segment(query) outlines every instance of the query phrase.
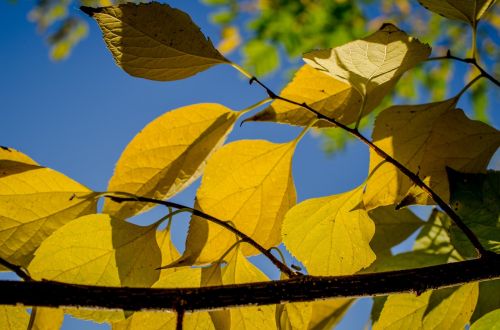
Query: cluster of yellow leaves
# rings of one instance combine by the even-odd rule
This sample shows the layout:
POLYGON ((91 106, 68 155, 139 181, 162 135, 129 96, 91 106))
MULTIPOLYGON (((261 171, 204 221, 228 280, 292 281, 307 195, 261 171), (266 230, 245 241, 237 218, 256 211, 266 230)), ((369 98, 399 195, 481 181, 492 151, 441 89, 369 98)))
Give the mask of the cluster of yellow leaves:
MULTIPOLYGON (((420 233, 411 252, 392 255, 391 248, 405 240, 425 223, 408 210, 394 211, 394 205, 433 203, 392 165, 374 151, 370 155, 370 169, 365 183, 350 191, 335 195, 310 199, 297 204, 292 171, 292 160, 296 146, 310 125, 332 126, 328 121, 316 122, 310 112, 282 100, 276 100, 267 108, 248 120, 278 122, 307 127, 297 139, 280 144, 259 140, 242 140, 223 145, 236 122, 245 111, 236 112, 218 104, 196 104, 167 112, 146 126, 128 145, 120 157, 108 187, 110 195, 167 199, 177 194, 203 174, 194 208, 230 224, 268 249, 283 243, 312 275, 343 275, 418 267, 464 259, 453 246, 447 233, 448 219, 435 211, 420 233)), ((9 148, 0 148, 0 258, 27 269, 34 279, 93 285, 168 288, 237 284, 270 280, 246 258, 258 253, 254 247, 239 243, 236 235, 197 215, 192 216, 184 252, 179 253, 172 243, 169 229, 158 230, 165 218, 149 226, 132 225, 127 219, 150 208, 151 204, 105 199, 103 213, 97 213, 96 202, 99 195, 61 174, 38 164, 24 154, 9 148)), ((357 122, 378 106, 404 72, 424 61, 430 55, 430 47, 409 36, 392 24, 384 24, 378 31, 367 37, 333 49, 314 51, 305 55, 306 63, 280 95, 300 103, 305 102, 322 114, 347 125, 357 122)), ((483 172, 500 143, 500 133, 490 126, 468 119, 461 110, 455 109, 458 97, 441 102, 414 106, 396 106, 386 109, 378 116, 373 133, 374 144, 423 178, 433 190, 446 199, 449 195, 446 167, 469 172, 483 172)), ((153 3, 149 4, 82 9, 99 23, 106 43, 119 66, 132 75, 148 79, 167 81, 186 78, 217 64, 231 64, 205 37, 186 14, 167 5, 153 3)), ((462 329, 472 318, 480 321, 473 328, 481 329, 498 319, 488 295, 497 282, 486 282, 485 287, 472 283, 456 288, 415 294, 390 295, 374 315, 374 329, 462 329)), ((213 329, 327 329, 338 322, 353 300, 341 300, 253 307, 188 314, 183 324, 188 328, 213 329)), ((113 329, 169 329, 175 327, 176 317, 173 313, 135 312, 64 309, 66 313, 100 322, 113 322, 113 329)), ((29 315, 21 307, 1 307, 0 328, 17 329, 29 323, 29 315)), ((59 327, 63 311, 37 308, 31 312, 35 328, 59 327)), ((455 18, 468 7, 460 1, 456 7, 445 1, 428 4, 436 12, 455 18)), ((472 15, 467 10, 467 18, 473 25, 493 2, 477 1, 472 15)))

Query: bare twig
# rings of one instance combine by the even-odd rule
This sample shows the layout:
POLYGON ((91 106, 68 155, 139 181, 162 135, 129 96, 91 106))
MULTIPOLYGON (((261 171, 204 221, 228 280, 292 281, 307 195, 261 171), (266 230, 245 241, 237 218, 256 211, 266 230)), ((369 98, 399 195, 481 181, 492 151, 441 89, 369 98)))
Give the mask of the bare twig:
POLYGON ((31 281, 32 279, 26 270, 22 267, 11 263, 4 259, 0 257, 0 265, 1 265, 12 271, 18 276, 22 279, 26 281, 31 281))
POLYGON ((227 221, 224 221, 214 217, 199 210, 173 202, 138 196, 130 197, 121 197, 113 195, 105 195, 103 196, 109 198, 118 203, 125 202, 143 202, 156 204, 179 209, 184 209, 188 210, 195 215, 205 219, 222 227, 235 234, 242 239, 240 240, 251 245, 270 260, 279 270, 287 275, 287 276, 292 277, 300 276, 301 274, 292 270, 285 264, 276 258, 275 256, 249 236, 239 230, 233 226, 227 221))

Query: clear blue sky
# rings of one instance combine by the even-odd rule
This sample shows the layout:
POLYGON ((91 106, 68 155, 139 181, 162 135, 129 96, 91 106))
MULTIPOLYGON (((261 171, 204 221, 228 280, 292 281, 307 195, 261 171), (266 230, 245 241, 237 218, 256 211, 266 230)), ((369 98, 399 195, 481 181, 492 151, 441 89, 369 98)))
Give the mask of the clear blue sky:
MULTIPOLYGON (((130 76, 116 66, 102 39, 96 24, 90 21, 90 34, 77 47, 68 60, 56 64, 49 59, 44 41, 36 32, 35 26, 27 21, 27 14, 34 2, 24 0, 12 6, 6 1, 0 1, 0 40, 2 47, 0 54, 1 71, 0 78, 0 145, 12 147, 26 153, 41 164, 59 171, 96 191, 104 191, 121 152, 127 144, 147 123, 167 111, 185 105, 203 102, 218 102, 234 109, 242 109, 266 97, 263 91, 256 86, 251 86, 230 66, 218 66, 185 80, 165 83, 148 81, 130 76)), ((368 149, 355 141, 347 150, 329 157, 323 153, 318 139, 308 134, 301 142, 294 159, 293 169, 299 201, 310 198, 343 192, 358 186, 366 177, 368 166, 368 149)), ((261 138, 279 142, 291 140, 301 130, 281 125, 247 123, 242 127, 236 126, 229 140, 261 138)), ((208 9, 197 1, 174 0, 168 2, 173 6, 187 11, 207 35, 217 41, 217 29, 207 21, 208 9)), ((338 329, 362 329, 368 318, 369 299, 351 309, 338 329)), ((107 326, 99 326, 67 318, 62 329, 99 329, 107 326)), ((175 223, 175 243, 182 248, 188 219, 175 223)), ((197 183, 173 200, 191 206, 197 183)), ((266 81, 277 92, 283 85, 282 74, 277 74, 266 81)), ((263 260, 254 260, 270 276, 277 278, 277 272, 263 260)), ((157 219, 159 214, 153 211, 148 219, 157 219)), ((238 54, 230 59, 239 62, 238 54)), ((71 10, 78 13, 76 5, 71 10)))

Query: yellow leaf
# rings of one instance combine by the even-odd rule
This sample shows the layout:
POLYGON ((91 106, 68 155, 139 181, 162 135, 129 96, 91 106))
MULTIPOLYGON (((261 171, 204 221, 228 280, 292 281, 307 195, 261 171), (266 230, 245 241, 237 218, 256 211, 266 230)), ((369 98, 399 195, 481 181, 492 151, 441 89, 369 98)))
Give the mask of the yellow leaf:
MULTIPOLYGON (((367 97, 367 105, 371 102, 379 104, 369 99, 375 97, 381 100, 387 93, 391 91, 393 86, 402 74, 427 58, 430 54, 430 47, 409 36, 392 24, 386 23, 375 33, 363 39, 350 42, 344 45, 331 49, 313 51, 304 55, 304 60, 313 67, 351 85, 362 95, 367 97)), ((364 107, 363 116, 368 113, 369 107, 364 107)))
POLYGON ((169 264, 178 259, 180 255, 178 251, 174 245, 171 239, 171 234, 170 229, 164 229, 156 232, 156 238, 159 248, 161 252, 162 259, 161 260, 161 265, 165 265, 169 264))
MULTIPOLYGON (((280 243, 281 222, 286 212, 295 202, 295 189, 291 172, 291 162, 296 142, 277 144, 261 140, 244 140, 231 143, 223 147, 212 156, 207 166, 198 192, 195 208, 224 221, 230 221, 238 229, 254 239, 265 248, 269 248, 280 243)), ((200 217, 192 216, 186 244, 186 250, 177 265, 200 263, 209 263, 218 260, 237 239, 235 235, 227 230, 200 217)), ((253 255, 259 252, 245 243, 241 248, 244 255, 253 255)))
POLYGON ((429 330, 433 329, 440 330, 446 330, 463 329, 469 321, 474 311, 477 302, 479 291, 478 282, 463 285, 457 288, 453 288, 438 290, 433 292, 430 298, 426 314, 423 321, 423 325, 424 329, 429 330))
POLYGON ((422 319, 428 305, 429 299, 431 295, 431 290, 418 296, 414 294, 407 294, 389 295, 384 305, 378 321, 373 326, 373 330, 394 330, 409 329, 416 330, 423 329, 422 319))
POLYGON ((26 308, 22 307, 12 306, 8 306, 0 305, 0 329, 5 330, 26 330, 28 326, 30 317, 26 310, 26 308))
MULTIPOLYGON (((269 330, 276 329, 275 314, 275 306, 244 307, 234 308, 230 310, 230 318, 231 324, 230 329, 242 329, 269 330)), ((249 262, 241 252, 239 248, 231 253, 227 266, 222 269, 222 285, 236 284, 240 284, 256 282, 269 281, 268 277, 262 273, 259 269, 249 262)), ((244 296, 241 300, 244 301, 244 296)))
POLYGON ((205 37, 187 14, 166 4, 153 2, 145 4, 123 4, 118 6, 101 8, 81 7, 84 12, 96 19, 103 33, 103 37, 117 64, 131 75, 152 80, 167 81, 183 79, 205 70, 217 64, 230 63, 213 46, 210 40, 205 37))
POLYGON ((354 299, 331 299, 329 300, 316 301, 311 303, 312 308, 312 312, 311 319, 307 328, 313 330, 329 330, 333 328, 342 318, 354 301, 354 299))
POLYGON ((277 305, 276 308, 276 322, 279 326, 278 328, 281 330, 295 330, 306 329, 309 324, 311 318, 312 312, 312 307, 311 303, 287 303, 289 304, 277 305))
POLYGON ((447 18, 464 21, 468 23, 472 26, 475 26, 477 22, 483 15, 495 2, 495 0, 419 0, 419 3, 427 9, 447 18))
MULTIPOLYGON (((149 287, 158 280, 160 272, 156 268, 160 266, 161 258, 160 252, 156 239, 156 224, 145 227, 138 226, 121 220, 112 218, 105 214, 94 214, 79 218, 67 224, 58 230, 42 243, 28 269, 34 279, 44 279, 79 284, 110 286, 149 287)), ((71 314, 86 318, 91 318, 99 322, 106 320, 116 320, 123 319, 124 311, 114 312, 69 310, 71 314)))
POLYGON ((297 259, 302 261, 310 274, 315 275, 347 275, 352 274, 370 265, 375 259, 375 255, 369 244, 375 232, 375 225, 365 210, 357 208, 362 199, 362 189, 359 187, 351 191, 336 195, 306 200, 292 208, 286 215, 282 229, 283 241, 287 248, 297 259))
MULTIPOLYGON (((378 116, 372 137, 375 144, 410 170, 426 180, 432 189, 444 200, 449 200, 448 182, 445 167, 450 167, 457 171, 478 173, 485 171, 490 159, 500 144, 500 133, 495 129, 483 123, 468 119, 461 110, 455 109, 456 99, 450 99, 445 101, 427 104, 411 106, 394 106, 385 110, 378 116)), ((364 202, 367 209, 372 209, 382 205, 390 205, 399 203, 405 198, 404 204, 433 204, 432 200, 418 188, 411 189, 411 196, 406 196, 414 183, 391 164, 385 161, 374 152, 370 150, 370 157, 369 176, 364 198, 364 202)))
POLYGON ((64 313, 62 309, 54 308, 38 307, 32 308, 32 313, 35 313, 35 315, 32 327, 30 330, 58 330, 61 328, 64 318, 64 313))
POLYGON ((236 26, 225 26, 222 31, 222 39, 217 47, 222 54, 226 55, 232 53, 241 43, 241 38, 239 30, 236 26))
MULTIPOLYGON (((203 170, 208 157, 223 144, 238 117, 238 113, 218 104, 197 104, 176 109, 166 113, 147 125, 127 146, 116 166, 114 174, 108 186, 108 191, 121 191, 141 196, 162 199, 171 197, 182 190, 198 178, 203 170)), ((119 218, 127 218, 153 206, 152 204, 135 202, 117 203, 107 198, 104 207, 104 212, 119 218)))
MULTIPOLYGON (((111 325, 113 330, 163 330, 176 329, 176 313, 166 312, 135 312, 127 319, 119 322, 115 322, 111 325)), ((184 268, 168 269, 162 272, 162 277, 151 287, 158 288, 200 287, 200 283, 203 284, 202 275, 203 270, 199 268, 188 268, 184 268)), ((185 329, 203 329, 201 330, 215 329, 208 312, 197 312, 195 313, 186 313, 184 319, 183 325, 185 329)))
POLYGON ((96 194, 85 187, 56 171, 40 166, 27 156, 12 149, 6 150, 2 148, 0 153, 0 257, 14 264, 26 267, 33 257, 33 253, 44 240, 60 227, 78 217, 90 213, 95 213, 96 207, 96 194))
MULTIPOLYGON (((334 118, 344 124, 350 124, 356 121, 361 104, 361 95, 349 85, 317 70, 306 64, 297 71, 293 79, 283 90, 279 95, 285 98, 302 103, 304 102, 317 111, 329 117, 334 118)), ((280 100, 276 100, 268 107, 245 121, 269 121, 302 126, 307 126, 317 116, 302 107, 280 100)), ((333 125, 325 121, 320 121, 315 126, 322 127, 332 126, 333 125)))

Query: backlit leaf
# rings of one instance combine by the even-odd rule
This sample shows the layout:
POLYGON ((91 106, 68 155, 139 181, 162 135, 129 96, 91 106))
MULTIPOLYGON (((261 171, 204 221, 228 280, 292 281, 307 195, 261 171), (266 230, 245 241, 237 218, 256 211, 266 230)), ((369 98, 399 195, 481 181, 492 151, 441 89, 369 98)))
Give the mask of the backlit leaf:
MULTIPOLYGON (((176 109, 166 113, 148 124, 128 145, 122 154, 116 166, 114 174, 108 185, 108 191, 120 191, 151 198, 162 199, 169 198, 181 191, 198 178, 203 170, 208 157, 223 144, 238 117, 237 113, 219 104, 197 104, 176 109)), ((109 199, 105 199, 104 211, 118 218, 127 218, 153 206, 152 204, 136 202, 117 203, 109 199)))
MULTIPOLYGON (((449 196, 448 182, 445 167, 450 167, 456 170, 467 172, 484 172, 490 159, 500 144, 500 133, 495 129, 483 123, 468 119, 461 110, 455 108, 457 99, 453 98, 445 101, 427 104, 411 106, 393 106, 383 111, 377 118, 372 138, 375 144, 410 170, 426 180, 432 189, 444 200, 448 200, 449 196)), ((399 204, 404 198, 404 205, 413 204, 433 204, 432 200, 418 188, 412 189, 408 197, 408 193, 414 183, 394 166, 386 161, 373 151, 370 151, 370 161, 369 176, 364 198, 366 208, 371 209, 383 205, 399 204)))
POLYGON ((479 282, 479 295, 477 304, 473 314, 471 318, 471 323, 481 318, 486 314, 494 310, 500 309, 500 295, 497 293, 500 292, 500 279, 495 279, 497 280, 492 280, 479 282))
POLYGON ((409 329, 416 330, 423 329, 422 319, 427 307, 431 294, 431 290, 418 296, 414 294, 401 294, 388 296, 378 320, 373 326, 373 330, 394 330, 409 329))
MULTIPOLYGON (((212 156, 205 170, 200 187, 197 193, 197 200, 195 208, 224 221, 229 221, 238 229, 251 237, 264 247, 269 248, 280 243, 281 224, 286 212, 295 202, 295 189, 291 172, 291 163, 296 141, 282 144, 277 144, 261 140, 244 140, 231 143, 223 147, 212 156)), ((200 217, 192 216, 184 254, 177 264, 207 263, 217 261, 231 245, 235 243, 237 239, 235 235, 227 230, 200 217)), ((251 246, 244 244, 241 248, 242 253, 246 255, 254 255, 258 252, 251 246)))
POLYGON ((95 213, 96 207, 96 194, 87 188, 58 172, 41 166, 36 163, 27 156, 13 149, 2 149, 0 151, 0 256, 15 265, 27 266, 40 243, 60 227, 78 217, 90 213, 95 213))
POLYGON ((491 6, 495 3, 495 0, 419 0, 419 3, 427 9, 447 18, 464 21, 468 23, 472 26, 475 26, 477 22, 487 10, 491 6))
POLYGON ((287 303, 289 304, 276 305, 276 322, 280 330, 295 330, 306 329, 309 324, 311 318, 312 312, 312 307, 311 303, 287 303))
POLYGON ((497 309, 485 315, 480 319, 472 324, 470 328, 470 330, 499 330, 500 328, 500 309, 497 309))
MULTIPOLYGON (((109 286, 149 287, 159 279, 160 272, 155 269, 160 265, 161 259, 160 251, 156 239, 156 224, 144 227, 128 223, 105 214, 95 214, 82 217, 67 224, 58 230, 42 243, 28 269, 33 278, 59 281, 68 283, 109 286)), ((98 321, 123 319, 124 311, 109 312, 97 311, 71 310, 72 314, 80 317, 91 318, 98 321)))
POLYGON ((463 329, 468 322, 474 310, 478 297, 478 283, 469 283, 456 288, 450 288, 433 291, 430 297, 428 306, 423 321, 423 325, 424 329, 448 330, 463 329))
POLYGON ((302 261, 310 274, 315 275, 347 275, 352 274, 370 265, 375 259, 375 255, 369 244, 375 232, 375 225, 365 210, 356 208, 360 203, 362 198, 362 188, 357 188, 351 191, 336 195, 306 200, 292 208, 286 215, 283 225, 282 235, 285 246, 297 259, 302 261))
POLYGON ((167 81, 183 79, 205 70, 217 64, 230 62, 215 49, 210 40, 205 37, 187 14, 166 4, 153 2, 146 4, 123 4, 118 6, 101 8, 81 7, 83 11, 95 19, 102 30, 104 39, 116 62, 120 66, 131 75, 152 80, 167 81))
MULTIPOLYGON (((431 50, 429 46, 421 43, 416 39, 409 36, 392 24, 386 23, 375 33, 363 39, 350 42, 344 45, 331 49, 313 51, 304 55, 304 60, 313 67, 351 85, 362 95, 367 97, 366 103, 371 102, 370 98, 374 97, 382 99, 384 95, 391 91, 394 84, 404 72, 410 69, 427 58, 431 50)), ((364 109, 363 115, 367 114, 369 109, 364 109)))
POLYGON ((25 307, 11 306, 0 305, 0 329, 5 330, 26 330, 28 326, 30 317, 27 312, 25 307))
POLYGON ((59 330, 63 323, 64 317, 64 313, 63 309, 58 308, 36 307, 32 309, 32 314, 35 310, 35 316, 31 330, 59 330))
POLYGON ((307 329, 314 330, 329 330, 333 328, 342 318, 354 301, 354 299, 332 299, 328 300, 315 301, 310 303, 312 307, 312 313, 310 321, 307 329))

